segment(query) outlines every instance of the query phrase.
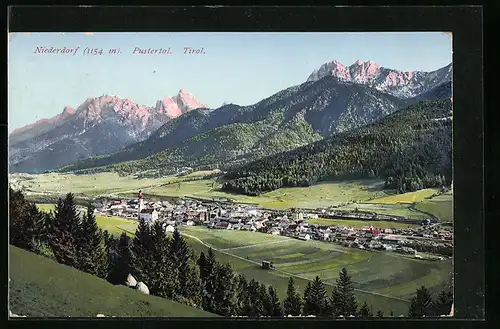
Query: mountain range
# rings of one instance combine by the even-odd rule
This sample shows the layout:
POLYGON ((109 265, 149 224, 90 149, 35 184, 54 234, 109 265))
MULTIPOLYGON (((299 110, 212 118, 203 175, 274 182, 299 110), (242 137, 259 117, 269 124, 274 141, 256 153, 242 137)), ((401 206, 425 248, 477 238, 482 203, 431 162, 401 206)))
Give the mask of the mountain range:
POLYGON ((199 107, 207 107, 202 104, 190 93, 182 88, 176 96, 168 97, 157 101, 155 107, 150 107, 137 104, 131 99, 108 95, 86 99, 76 110, 68 106, 59 114, 49 119, 42 119, 30 125, 14 130, 9 136, 9 159, 11 172, 25 172, 38 173, 94 156, 115 152, 129 145, 146 139, 161 126, 170 120, 199 107))
POLYGON ((381 91, 400 98, 411 98, 422 94, 440 85, 444 82, 452 80, 452 63, 438 70, 430 72, 415 71, 411 72, 406 72, 380 67, 376 62, 358 60, 350 66, 345 66, 340 62, 335 60, 324 64, 318 69, 313 71, 310 75, 307 81, 316 81, 326 76, 332 75, 338 78, 342 81, 366 85, 381 91))
MULTIPOLYGON (((372 123, 400 109, 421 100, 451 98, 451 64, 434 72, 402 72, 378 67, 375 63, 359 61, 348 67, 334 61, 324 64, 310 75, 306 82, 283 90, 255 104, 248 106, 228 104, 215 109, 209 109, 183 90, 175 97, 158 101, 154 108, 132 106, 123 111, 111 111, 107 121, 94 116, 70 126, 66 122, 73 122, 76 113, 88 113, 88 105, 64 112, 50 123, 45 122, 37 126, 43 133, 31 138, 38 147, 34 153, 28 147, 19 142, 12 144, 12 140, 20 136, 37 135, 31 127, 10 136, 11 159, 11 172, 39 172, 63 166, 59 171, 78 171, 87 172, 113 170, 125 173, 147 172, 152 175, 173 174, 181 167, 210 168, 240 164, 300 147, 319 140, 372 123), (86 134, 85 125, 87 121, 92 122, 92 132, 86 134), (117 125, 116 113, 121 113, 122 121, 125 125, 117 125), (15 163, 17 154, 25 154, 25 158, 15 163), (52 135, 67 136, 54 142, 52 135), (100 140, 91 136, 101 136, 100 140)), ((105 102, 99 99, 98 104, 113 104, 104 108, 115 109, 117 101, 111 96, 104 96, 105 102)))

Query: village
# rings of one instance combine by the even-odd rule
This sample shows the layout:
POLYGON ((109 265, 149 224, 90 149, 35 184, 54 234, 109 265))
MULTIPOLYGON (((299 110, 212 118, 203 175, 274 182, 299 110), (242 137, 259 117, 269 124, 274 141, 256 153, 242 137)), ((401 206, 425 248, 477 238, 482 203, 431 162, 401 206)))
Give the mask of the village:
POLYGON ((418 258, 423 258, 419 252, 434 255, 425 259, 441 260, 452 257, 453 243, 453 232, 451 227, 443 227, 438 223, 432 222, 430 218, 422 221, 418 227, 398 228, 386 228, 382 229, 372 225, 367 225, 361 228, 354 228, 347 225, 338 225, 338 220, 333 225, 320 225, 308 223, 308 219, 323 218, 347 218, 365 220, 363 213, 356 217, 356 213, 344 213, 334 217, 335 213, 324 209, 308 212, 296 209, 280 210, 260 209, 252 205, 242 205, 193 199, 189 198, 172 201, 145 201, 140 191, 137 199, 127 200, 102 201, 96 205, 95 213, 106 216, 113 216, 137 220, 144 220, 150 223, 157 221, 163 221, 167 232, 173 232, 177 226, 204 226, 210 229, 251 231, 257 234, 268 234, 286 236, 303 240, 318 240, 327 242, 338 243, 346 247, 356 248, 377 251, 389 251, 408 255, 418 258))

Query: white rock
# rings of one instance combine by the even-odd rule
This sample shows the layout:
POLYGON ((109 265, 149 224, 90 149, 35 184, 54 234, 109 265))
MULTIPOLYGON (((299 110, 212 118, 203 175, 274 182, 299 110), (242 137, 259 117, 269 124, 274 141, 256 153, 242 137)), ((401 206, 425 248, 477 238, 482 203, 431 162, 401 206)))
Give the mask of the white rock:
POLYGON ((105 317, 105 315, 103 314, 97 314, 96 317, 102 318, 100 317, 105 317))
POLYGON ((136 286, 135 285, 136 290, 137 290, 145 294, 148 294, 149 296, 149 290, 147 286, 142 282, 138 282, 136 286))
POLYGON ((126 281, 126 285, 129 287, 135 287, 137 284, 137 282, 135 278, 130 274, 127 277, 126 281))

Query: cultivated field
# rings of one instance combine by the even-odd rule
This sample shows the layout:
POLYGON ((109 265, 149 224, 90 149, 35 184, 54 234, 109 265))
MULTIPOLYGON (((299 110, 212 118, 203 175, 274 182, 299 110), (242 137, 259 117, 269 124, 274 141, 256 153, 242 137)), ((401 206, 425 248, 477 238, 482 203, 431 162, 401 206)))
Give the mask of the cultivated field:
POLYGON ((319 218, 316 219, 308 219, 307 222, 311 224, 326 225, 333 225, 353 227, 353 228, 360 229, 367 225, 371 225, 375 227, 380 229, 391 228, 410 228, 421 227, 417 224, 411 224, 399 222, 391 221, 376 221, 354 220, 335 219, 319 218))
POLYGON ((243 203, 253 203, 265 208, 275 208, 279 209, 296 207, 303 208, 312 208, 325 207, 353 201, 352 207, 358 206, 375 210, 380 207, 380 213, 395 211, 401 214, 416 216, 403 205, 395 204, 394 198, 400 198, 406 200, 415 198, 406 194, 399 196, 390 196, 383 191, 383 182, 379 180, 366 180, 335 182, 327 182, 308 187, 283 188, 255 197, 230 193, 220 190, 222 184, 212 179, 199 179, 213 172, 202 172, 195 172, 183 177, 169 177, 158 179, 145 178, 141 179, 132 176, 122 177, 115 173, 101 173, 89 175, 59 174, 54 173, 34 175, 29 178, 20 178, 18 174, 10 175, 10 180, 16 180, 18 185, 22 186, 32 193, 43 193, 61 196, 69 192, 85 195, 91 197, 102 195, 130 196, 135 195, 140 188, 144 195, 163 197, 183 197, 187 196, 210 199, 215 198, 225 198, 243 203), (378 200, 376 204, 361 205, 372 200, 378 200), (380 204, 386 197, 389 198, 388 204, 380 204))
MULTIPOLYGON (((319 275, 327 284, 334 284, 341 268, 346 267, 356 283, 358 300, 366 301, 379 308, 387 314, 392 310, 396 314, 406 314, 409 300, 418 286, 424 284, 432 290, 437 290, 450 280, 452 269, 451 261, 436 262, 419 260, 393 253, 373 252, 343 247, 336 244, 317 241, 302 241, 286 237, 245 231, 213 230, 197 226, 190 227, 184 226, 181 231, 192 248, 198 252, 206 252, 209 245, 215 249, 218 261, 229 262, 237 272, 265 283, 274 285, 283 299, 285 295, 289 276, 293 275, 301 291, 308 281, 319 275), (270 260, 276 264, 277 270, 273 271, 260 269, 261 260, 270 260)), ((100 227, 107 230, 112 234, 118 235, 125 232, 133 237, 137 225, 137 221, 114 217, 97 216, 97 220, 100 227)), ((342 220, 343 222, 368 224, 364 221, 342 220)), ((329 294, 332 286, 328 286, 329 294)), ((376 222, 380 226, 383 222, 376 222)))
POLYGON ((16 314, 37 317, 94 317, 98 314, 120 317, 212 317, 216 315, 168 300, 144 294, 122 286, 114 286, 106 281, 43 257, 23 250, 10 245, 10 258, 9 276, 11 280, 9 290, 9 309, 16 314))
POLYGON ((415 202, 419 202, 424 200, 424 199, 433 195, 439 192, 439 189, 424 189, 418 191, 401 194, 395 194, 380 198, 376 199, 370 201, 370 203, 393 204, 401 204, 399 203, 407 204, 411 204, 415 202))
POLYGON ((453 206, 452 201, 453 199, 451 191, 446 193, 438 196, 431 199, 424 200, 416 205, 415 208, 419 210, 425 211, 431 213, 437 217, 442 221, 447 222, 453 222, 453 206))
MULTIPOLYGON (((276 286, 281 297, 285 297, 288 277, 293 275, 300 289, 304 288, 307 282, 318 275, 328 284, 334 284, 342 267, 346 267, 356 284, 356 295, 361 302, 365 300, 375 307, 375 311, 379 308, 387 314, 392 310, 397 315, 402 314, 406 315, 409 300, 418 286, 424 284, 433 291, 437 291, 451 280, 452 266, 450 261, 433 262, 414 259, 409 257, 391 253, 365 251, 349 248, 345 248, 335 244, 316 241, 302 241, 290 238, 243 231, 219 230, 211 230, 201 227, 183 227, 181 232, 187 237, 190 245, 198 251, 206 251, 208 244, 217 250, 217 259, 230 262, 237 272, 242 273, 249 278, 254 278, 264 283, 276 286), (277 270, 264 270, 259 267, 263 260, 274 261, 277 270)), ((328 286, 329 294, 332 286, 328 286)))

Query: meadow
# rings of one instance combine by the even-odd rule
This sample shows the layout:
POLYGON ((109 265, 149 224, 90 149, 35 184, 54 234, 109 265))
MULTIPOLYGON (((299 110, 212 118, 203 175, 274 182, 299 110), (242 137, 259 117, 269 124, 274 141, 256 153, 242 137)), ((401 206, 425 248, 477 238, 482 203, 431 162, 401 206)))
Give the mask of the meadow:
POLYGON ((288 277, 293 275, 301 292, 308 281, 319 275, 327 285, 329 295, 340 270, 345 266, 355 283, 356 294, 359 301, 366 301, 374 307, 375 311, 379 308, 387 314, 392 310, 397 315, 406 314, 409 300, 414 294, 417 287, 424 284, 432 291, 438 291, 451 280, 452 266, 450 261, 439 262, 420 260, 393 253, 364 251, 319 241, 303 241, 291 238, 244 231, 214 230, 196 227, 182 227, 181 231, 195 250, 207 252, 207 244, 215 249, 217 258, 224 262, 230 262, 236 272, 276 287, 281 298, 285 297, 288 277), (263 270, 260 265, 263 260, 275 262, 276 270, 263 270))
MULTIPOLYGON (((420 199, 410 193, 396 196, 387 194, 383 189, 383 181, 377 179, 335 182, 326 182, 307 187, 283 188, 257 196, 249 196, 230 193, 221 190, 221 183, 213 179, 206 179, 203 175, 214 173, 209 171, 200 171, 184 176, 155 179, 149 178, 137 178, 133 176, 120 176, 115 173, 101 173, 89 175, 60 174, 54 173, 36 175, 28 179, 22 179, 15 175, 11 175, 11 179, 17 179, 24 188, 33 193, 46 193, 61 196, 68 192, 93 197, 100 195, 130 197, 135 196, 138 190, 142 190, 144 195, 152 198, 159 197, 194 197, 204 199, 227 199, 239 203, 252 203, 264 208, 282 209, 295 207, 312 209, 320 207, 338 206, 349 202, 352 203, 339 209, 346 209, 363 208, 368 211, 405 216, 412 218, 421 218, 422 214, 408 209, 407 205, 398 203, 394 200, 415 200, 420 199)), ((420 195, 425 195, 429 192, 424 190, 420 195)))
POLYGON ((439 192, 439 189, 424 189, 412 192, 401 194, 394 194, 390 195, 380 198, 371 200, 370 203, 379 204, 411 204, 416 202, 420 202, 429 197, 439 192))
POLYGON ((453 222, 453 202, 452 204, 453 199, 451 191, 446 193, 438 196, 431 199, 425 200, 415 205, 415 208, 419 210, 428 212, 439 218, 442 222, 453 222))
MULTIPOLYGON (((435 262, 415 259, 394 253, 372 252, 343 247, 336 244, 317 241, 303 241, 287 237, 270 235, 256 232, 208 229, 200 226, 182 226, 181 231, 188 243, 198 254, 202 251, 207 252, 208 246, 214 248, 218 261, 230 263, 237 273, 242 273, 249 279, 254 278, 266 284, 275 286, 281 298, 285 298, 288 278, 293 275, 300 290, 304 288, 308 281, 319 275, 327 285, 329 295, 341 268, 345 266, 355 282, 357 298, 361 301, 366 301, 379 308, 387 314, 392 310, 396 314, 406 314, 408 302, 418 286, 423 284, 436 292, 450 280, 452 270, 451 261, 435 262), (277 267, 275 271, 263 270, 260 265, 263 260, 273 261, 277 267)), ((133 237, 137 225, 137 221, 116 217, 97 216, 98 225, 116 236, 124 232, 133 237)), ((368 223, 363 221, 340 220, 343 222, 368 223)))
POLYGON ((132 289, 122 286, 115 286, 102 279, 56 262, 50 259, 34 254, 13 246, 9 246, 9 277, 11 281, 9 285, 9 308, 13 313, 30 317, 94 317, 98 314, 103 314, 107 316, 130 317, 213 317, 218 315, 213 314, 162 298, 143 294, 132 289))
POLYGON ((421 226, 417 224, 411 224, 399 222, 391 221, 385 221, 353 220, 318 218, 316 219, 308 219, 307 222, 311 224, 324 225, 329 226, 333 225, 342 226, 346 226, 351 227, 356 229, 360 229, 368 225, 371 225, 375 228, 381 229, 392 228, 415 228, 421 226))

